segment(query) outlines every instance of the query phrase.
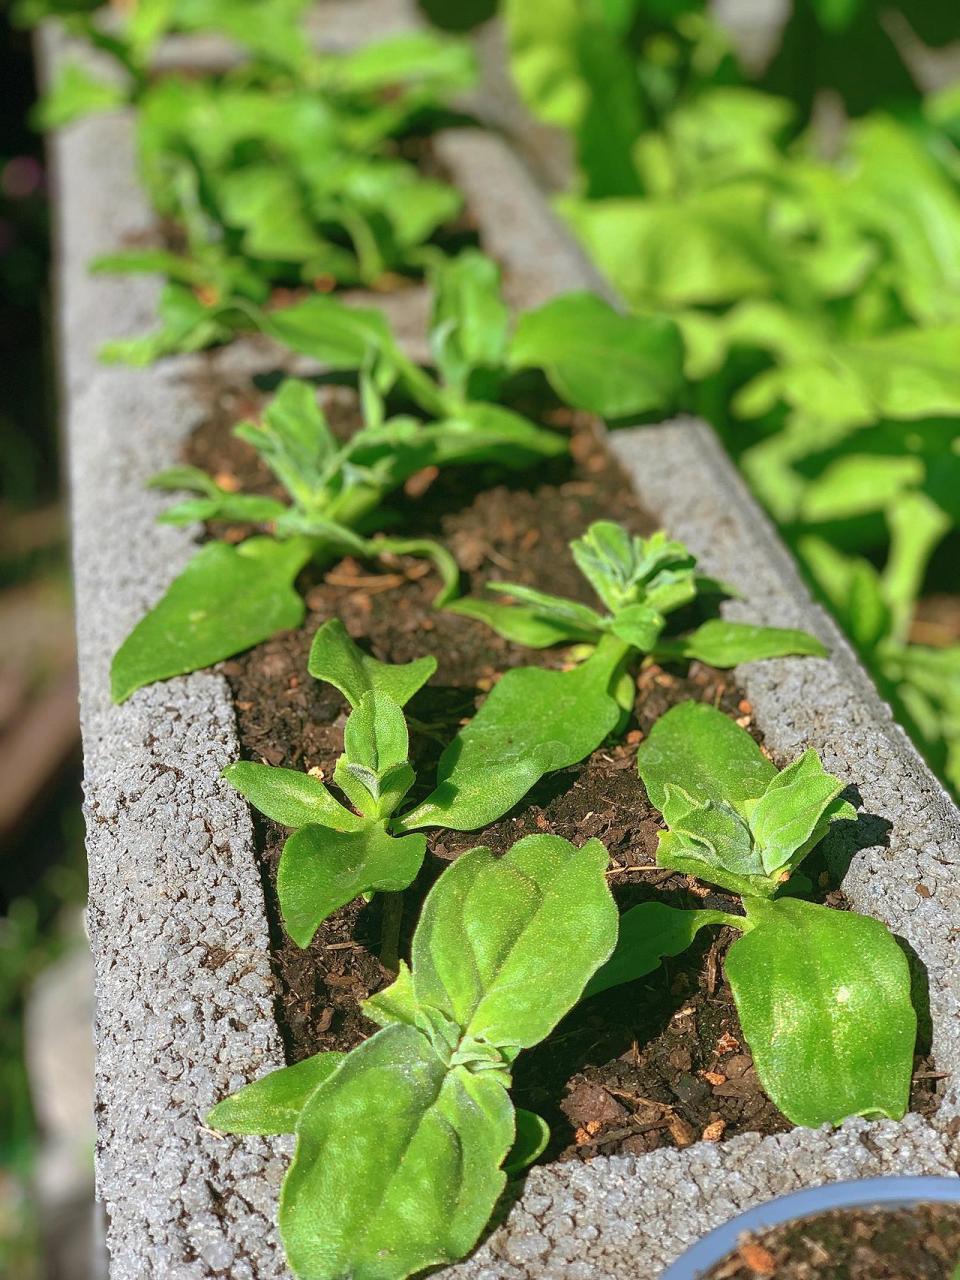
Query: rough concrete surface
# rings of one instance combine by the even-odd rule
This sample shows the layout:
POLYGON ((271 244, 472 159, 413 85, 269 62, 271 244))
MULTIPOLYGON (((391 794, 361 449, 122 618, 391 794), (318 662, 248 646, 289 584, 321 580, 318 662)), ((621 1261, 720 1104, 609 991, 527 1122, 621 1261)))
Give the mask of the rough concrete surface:
POLYGON ((274 1226, 276 1192, 283 1172, 282 1143, 228 1141, 202 1128, 201 1116, 223 1093, 284 1060, 272 1007, 269 944, 248 808, 218 775, 239 751, 228 687, 221 677, 203 673, 140 692, 118 709, 109 700, 109 663, 118 643, 192 553, 191 533, 154 525, 163 498, 143 490, 148 475, 173 461, 201 411, 186 379, 191 361, 170 361, 150 371, 98 368, 94 353, 105 338, 141 331, 153 323, 155 283, 87 276, 86 260, 150 226, 151 220, 134 181, 129 121, 115 114, 75 125, 58 136, 53 147, 57 192, 62 377, 69 442, 90 880, 89 927, 95 959, 97 1067, 98 1193, 108 1212, 114 1280, 193 1280, 227 1273, 236 1280, 268 1280, 285 1272, 274 1226))
MULTIPOLYGON (((202 412, 190 379, 202 367, 196 359, 172 359, 149 371, 103 369, 94 360, 103 339, 141 331, 151 325, 156 283, 85 276, 86 260, 148 230, 152 221, 134 181, 129 120, 114 114, 72 126, 56 140, 63 366, 70 448, 91 880, 90 913, 97 986, 98 1189, 109 1211, 113 1280, 194 1280, 217 1275, 260 1280, 286 1275, 273 1223, 288 1142, 221 1138, 203 1129, 200 1118, 215 1098, 283 1061, 272 1007, 267 928, 246 808, 219 780, 220 769, 238 751, 233 713, 223 679, 200 673, 140 692, 119 709, 108 700, 108 661, 120 640, 191 553, 191 532, 154 525, 163 498, 144 491, 145 478, 172 461, 202 412)), ((866 809, 892 822, 888 846, 858 852, 845 884, 857 904, 891 922, 929 966, 937 1064, 951 1071, 958 1057, 956 1003, 947 954, 958 919, 954 867, 960 857, 956 811, 891 720, 833 625, 810 604, 788 557, 707 430, 694 422, 619 434, 613 441, 648 506, 669 498, 669 528, 689 541, 708 567, 750 590, 743 616, 815 627, 835 650, 831 661, 762 664, 741 673, 770 745, 786 756, 811 743, 860 788, 866 809)), ((850 1122, 837 1133, 798 1131, 778 1137, 536 1169, 504 1223, 451 1275, 496 1280, 653 1276, 697 1236, 748 1205, 806 1183, 888 1172, 955 1173, 957 1153, 946 1124, 957 1114, 953 1084, 934 1126, 912 1116, 901 1124, 850 1122)), ((563 289, 595 287, 596 276, 560 229, 517 160, 494 137, 456 132, 440 145, 469 197, 487 246, 507 267, 514 302, 529 305, 563 289)), ((213 369, 230 378, 276 362, 276 350, 257 342, 234 344, 215 359, 213 369)))

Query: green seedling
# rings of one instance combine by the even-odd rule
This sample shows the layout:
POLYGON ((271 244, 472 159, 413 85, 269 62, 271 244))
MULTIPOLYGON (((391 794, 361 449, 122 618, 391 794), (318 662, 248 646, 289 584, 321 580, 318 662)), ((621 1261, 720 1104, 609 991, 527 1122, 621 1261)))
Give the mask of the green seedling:
POLYGON ((598 747, 625 719, 635 696, 629 665, 646 653, 667 661, 696 658, 720 667, 791 654, 821 656, 826 652, 818 640, 804 632, 715 620, 679 637, 663 635, 668 615, 704 593, 716 595, 722 585, 697 573, 694 559, 683 545, 658 534, 649 539, 632 537, 619 525, 599 521, 571 546, 577 563, 607 608, 605 612, 514 584, 490 584, 518 601, 511 605, 463 598, 445 607, 483 621, 509 639, 535 648, 561 643, 586 643, 593 647, 589 658, 568 672, 536 668, 511 668, 497 683, 473 720, 458 734, 440 759, 437 788, 408 818, 411 825, 453 825, 474 778, 483 770, 515 804, 542 775, 577 763, 598 747))
POLYGON ((660 836, 657 864, 714 884, 741 897, 744 915, 712 910, 682 911, 658 902, 640 904, 623 915, 617 951, 588 987, 588 996, 642 976, 689 947, 700 928, 725 924, 743 934, 726 953, 725 970, 760 1081, 773 1102, 793 1123, 814 1127, 856 1115, 902 1117, 907 1109, 917 1025, 907 959, 884 924, 853 912, 836 910, 790 895, 810 886, 796 871, 835 822, 854 819, 857 811, 843 798, 844 782, 826 772, 812 749, 779 773, 747 732, 710 706, 685 702, 662 716, 638 751, 638 769, 651 801, 662 811, 667 829, 660 836))
MULTIPOLYGON (((285 928, 297 945, 307 947, 319 926, 331 913, 362 894, 385 893, 392 896, 385 905, 383 961, 389 967, 396 967, 395 947, 401 905, 399 895, 418 875, 426 852, 426 837, 416 831, 416 814, 401 812, 404 800, 417 779, 409 758, 408 732, 402 708, 432 675, 437 662, 430 656, 402 665, 385 664, 363 653, 350 638, 339 620, 331 620, 320 629, 313 642, 308 666, 311 675, 334 685, 345 695, 352 709, 344 731, 344 748, 332 778, 346 804, 336 798, 323 781, 309 774, 245 760, 228 766, 223 775, 265 816, 293 830, 284 845, 277 874, 277 891, 285 928)), ((463 831, 477 829, 502 816, 518 797, 514 789, 500 786, 501 756, 510 752, 509 742, 491 743, 488 764, 464 780, 463 791, 448 820, 429 824, 463 831)))
POLYGON ((226 491, 200 469, 179 466, 156 477, 153 485, 165 489, 193 489, 198 496, 176 505, 160 519, 176 525, 214 519, 268 526, 237 546, 218 541, 205 543, 152 610, 139 622, 116 653, 112 668, 113 697, 120 702, 144 684, 206 667, 302 622, 306 608, 293 583, 308 561, 323 565, 346 553, 368 558, 387 553, 427 554, 435 560, 444 584, 438 603, 455 593, 458 574, 453 558, 437 544, 420 539, 365 536, 383 516, 382 502, 414 473, 428 466, 489 462, 517 468, 564 451, 564 439, 494 405, 466 406, 457 414, 427 423, 409 415, 385 419, 375 376, 364 380, 363 397, 368 424, 342 444, 334 437, 319 406, 314 387, 293 379, 283 383, 260 423, 241 423, 235 433, 258 451, 285 490, 290 501, 226 491))
POLYGON ((516 1172, 542 1151, 548 1133, 540 1117, 514 1110, 509 1094, 512 1067, 519 1053, 543 1040, 580 997, 586 982, 614 949, 617 911, 605 879, 607 853, 597 840, 578 849, 556 836, 531 836, 520 841, 500 859, 481 847, 465 854, 444 872, 428 895, 412 943, 410 968, 403 964, 394 984, 365 1002, 365 1011, 382 1029, 348 1054, 322 1054, 259 1079, 215 1107, 206 1122, 217 1130, 247 1134, 296 1133, 296 1151, 281 1192, 279 1223, 290 1266, 301 1280, 400 1280, 427 1267, 459 1260, 475 1245, 511 1172, 516 1172))

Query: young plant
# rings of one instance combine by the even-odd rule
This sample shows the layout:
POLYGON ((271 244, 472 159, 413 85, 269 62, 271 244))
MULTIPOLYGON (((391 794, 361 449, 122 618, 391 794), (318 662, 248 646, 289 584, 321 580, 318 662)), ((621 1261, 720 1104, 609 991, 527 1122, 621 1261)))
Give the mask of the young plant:
POLYGON ((908 1105, 916 1029, 908 961, 891 933, 878 921, 787 895, 811 887, 797 870, 834 822, 856 818, 855 808, 842 797, 844 782, 825 772, 815 751, 809 750, 779 773, 747 732, 712 707, 690 702, 673 708, 657 722, 638 752, 638 769, 651 801, 662 811, 668 829, 660 835, 657 863, 741 896, 744 915, 712 910, 683 911, 655 902, 642 904, 623 914, 617 951, 588 987, 588 996, 654 971, 664 957, 683 953, 703 927, 724 924, 743 933, 726 954, 724 967, 760 1081, 773 1102, 793 1123, 814 1127, 856 1115, 902 1117, 908 1105))
MULTIPOLYGON (((294 830, 284 845, 277 873, 277 891, 285 929, 298 946, 307 947, 319 926, 331 913, 360 895, 383 892, 394 896, 385 906, 383 959, 387 967, 396 967, 395 949, 400 907, 399 893, 411 884, 421 869, 426 849, 426 836, 416 833, 416 812, 398 812, 416 777, 408 758, 408 734, 402 708, 432 675, 437 662, 429 656, 404 665, 385 664, 362 652, 349 637, 340 621, 334 618, 317 631, 307 665, 311 675, 334 685, 345 695, 352 709, 344 731, 344 748, 332 778, 350 808, 337 799, 321 780, 305 773, 246 760, 228 766, 223 776, 266 817, 294 830)), ((498 786, 504 751, 511 760, 509 743, 491 743, 487 765, 464 779, 463 790, 447 819, 430 824, 458 830, 476 829, 496 820, 515 803, 515 789, 498 786)))
MULTIPOLYGON (((448 553, 431 541, 365 535, 382 516, 382 501, 422 467, 494 461, 514 468, 564 451, 563 438, 495 405, 465 405, 458 413, 427 423, 408 415, 385 419, 376 381, 385 386, 399 374, 382 366, 362 383, 367 424, 342 444, 332 435, 311 385, 294 379, 283 383, 260 423, 241 423, 235 433, 259 452, 291 500, 228 492, 199 469, 181 466, 160 474, 152 483, 163 489, 193 489, 199 496, 180 503, 160 518, 166 523, 183 524, 215 519, 266 525, 268 529, 234 546, 217 540, 205 543, 163 596, 126 638, 112 661, 112 683, 114 700, 121 701, 145 684, 206 667, 302 622, 306 607, 292 584, 309 561, 322 564, 348 553, 367 558, 384 553, 428 554, 436 561, 444 582, 439 602, 456 590, 457 566, 448 553)), ((383 326, 378 313, 352 313, 353 323, 383 326)), ((421 402, 434 404, 429 379, 421 402)))
MULTIPOLYGON (((229 493, 197 469, 176 466, 153 481, 161 488, 192 488, 201 496, 180 504, 162 518, 175 524, 211 519, 270 524, 270 532, 234 546, 208 542, 150 613, 135 628, 113 660, 113 695, 119 702, 142 685, 211 665, 302 621, 305 607, 291 584, 309 560, 323 562, 346 552, 363 556, 402 551, 433 553, 446 580, 444 599, 453 593, 457 572, 452 559, 433 544, 392 539, 368 540, 363 532, 376 521, 384 499, 424 467, 485 461, 518 468, 565 451, 564 438, 481 396, 496 394, 507 370, 541 361, 549 379, 577 397, 576 404, 602 412, 638 411, 648 404, 652 386, 640 376, 644 350, 653 350, 663 337, 608 309, 606 330, 612 363, 620 350, 622 379, 589 381, 579 360, 562 343, 550 363, 526 341, 518 354, 511 354, 507 313, 500 296, 498 268, 481 254, 471 250, 437 270, 431 338, 439 369, 436 377, 407 357, 380 312, 344 306, 338 299, 317 295, 283 310, 257 313, 262 328, 279 341, 316 359, 330 371, 358 372, 367 425, 342 445, 333 438, 309 384, 293 380, 284 383, 260 424, 241 424, 236 433, 259 450, 293 501, 288 505, 271 498, 229 493), (394 390, 412 402, 428 421, 406 415, 384 419, 383 397, 394 390), (638 372, 632 402, 627 392, 628 347, 638 372)), ((551 323, 559 336, 595 310, 590 295, 575 295, 551 323)), ((204 310, 187 289, 191 317, 204 310)))
POLYGON ((410 816, 419 825, 451 825, 469 789, 469 781, 485 769, 488 780, 516 802, 542 775, 580 762, 623 722, 633 703, 634 684, 627 668, 642 653, 671 661, 697 658, 723 668, 747 661, 793 654, 824 656, 823 645, 805 632, 714 620, 678 637, 663 637, 667 615, 705 592, 714 594, 724 588, 696 572, 695 561, 684 546, 660 533, 649 539, 631 537, 618 525, 599 521, 572 545, 574 558, 608 609, 604 615, 585 605, 512 584, 490 584, 514 596, 519 603, 510 605, 466 599, 445 607, 482 620, 508 639, 538 648, 560 643, 586 643, 595 647, 587 660, 567 672, 528 667, 511 669, 497 683, 475 717, 455 738, 440 758, 437 789, 410 816))
POLYGON ((410 967, 402 965, 395 984, 365 1002, 365 1011, 382 1029, 348 1054, 326 1053, 267 1075, 214 1107, 206 1123, 219 1131, 247 1134, 296 1133, 296 1152, 280 1193, 279 1224, 290 1267, 301 1280, 400 1280, 427 1267, 457 1261, 473 1248, 511 1173, 534 1159, 546 1142, 546 1125, 537 1116, 515 1112, 508 1091, 517 1054, 543 1040, 579 998, 588 979, 614 950, 617 912, 606 881, 607 853, 595 839, 578 849, 558 836, 525 837, 500 859, 481 847, 465 854, 440 876, 427 898, 412 942, 410 967))
POLYGON ((583 537, 569 544, 576 564, 606 607, 604 614, 580 602, 554 596, 518 583, 488 582, 488 590, 514 598, 511 604, 466 598, 447 604, 448 610, 483 621, 504 638, 538 649, 558 644, 597 644, 605 636, 615 636, 629 648, 662 661, 696 659, 724 669, 744 662, 793 654, 825 656, 823 644, 804 631, 712 619, 681 635, 664 635, 669 615, 695 602, 699 597, 737 594, 730 588, 696 571, 696 559, 683 544, 659 532, 647 538, 629 534, 622 526, 605 520, 591 524, 583 537))

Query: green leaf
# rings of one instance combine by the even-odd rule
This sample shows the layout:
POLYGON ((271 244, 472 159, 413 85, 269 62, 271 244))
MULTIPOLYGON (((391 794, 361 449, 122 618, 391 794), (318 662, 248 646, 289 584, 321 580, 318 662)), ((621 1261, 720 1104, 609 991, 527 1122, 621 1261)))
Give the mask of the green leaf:
POLYGON ((431 273, 434 297, 430 337, 434 358, 445 382, 465 398, 471 374, 478 369, 498 370, 502 364, 506 350, 510 315, 500 295, 500 272, 497 264, 477 249, 465 249, 456 258, 440 258, 431 273))
POLYGON ((462 855, 439 879, 425 902, 412 947, 413 981, 418 1004, 435 1009, 463 1030, 464 1036, 510 1051, 540 1042, 579 999, 586 981, 613 951, 617 930, 617 911, 605 877, 608 855, 600 841, 592 840, 579 849, 557 836, 533 835, 520 840, 500 859, 481 848, 462 855))
POLYGON ((503 1170, 509 1176, 515 1176, 535 1162, 548 1146, 550 1138, 550 1128, 546 1121, 536 1114, 518 1107, 515 1112, 516 1130, 514 1142, 503 1164, 503 1170))
POLYGON ((473 1247, 506 1182, 500 1166, 514 1139, 513 1109, 503 1085, 491 1072, 472 1073, 461 1066, 450 1069, 419 1030, 399 1024, 383 1029, 355 1049, 332 1077, 312 1094, 297 1125, 297 1151, 281 1192, 280 1229, 292 1270, 304 1280, 340 1280, 347 1275, 368 1280, 394 1280, 461 1257, 473 1247))
POLYGON ((593 293, 567 294, 519 317, 508 360, 511 368, 541 367, 556 392, 570 405, 611 418, 672 410, 683 386, 682 343, 676 325, 666 317, 625 316, 593 293))
POLYGON ((367 693, 374 692, 386 694, 402 708, 436 671, 437 661, 433 656, 425 656, 405 664, 384 663, 362 651, 350 637, 340 619, 331 619, 318 630, 312 643, 308 663, 309 675, 333 685, 343 693, 352 707, 357 707, 367 693))
POLYGON ((299 947, 306 948, 324 919, 362 893, 377 892, 398 892, 408 887, 417 876, 423 861, 426 845, 425 836, 411 835, 396 838, 388 834, 381 823, 367 821, 358 830, 340 831, 310 823, 292 834, 285 843, 277 873, 277 891, 286 932, 299 947))
POLYGON ((268 497, 220 492, 217 497, 188 499, 177 504, 157 517, 158 523, 179 526, 207 520, 218 520, 247 523, 268 523, 283 519, 289 509, 282 502, 268 497))
POLYGON ((536 668, 521 668, 508 671, 494 687, 478 713, 445 749, 438 764, 437 787, 425 801, 401 820, 405 829, 436 826, 457 830, 479 829, 505 814, 543 775, 579 762, 594 750, 618 722, 621 712, 613 692, 627 651, 618 640, 606 636, 592 657, 572 671, 559 672, 536 668))
POLYGON ((271 1072, 241 1089, 215 1106, 205 1118, 205 1125, 224 1133, 268 1135, 294 1133, 302 1111, 313 1092, 333 1074, 346 1058, 347 1054, 332 1051, 319 1053, 300 1062, 271 1072))
POLYGON ((634 307, 647 309, 719 304, 754 295, 764 296, 787 282, 795 265, 785 248, 772 241, 768 230, 771 196, 767 184, 759 179, 741 179, 704 192, 695 192, 681 198, 625 198, 590 201, 564 196, 559 207, 596 264, 634 307))
POLYGON ((222 311, 206 307, 188 287, 175 283, 168 283, 162 291, 158 305, 159 328, 141 337, 109 341, 101 348, 100 357, 103 362, 128 364, 137 367, 144 367, 167 355, 195 352, 229 339, 235 331, 222 315, 222 311))
POLYGON ((62 127, 86 115, 114 110, 124 106, 129 98, 129 91, 120 83, 102 80, 91 74, 83 65, 67 62, 61 68, 54 83, 37 105, 32 115, 32 122, 36 128, 46 131, 62 127))
POLYGON ((749 819, 750 827, 761 854, 764 870, 769 876, 788 865, 797 866, 796 853, 805 849, 822 822, 829 808, 847 785, 825 771, 816 751, 810 749, 770 780, 765 792, 751 809, 749 819))
POLYGON ((880 921, 789 898, 768 902, 745 902, 755 926, 728 951, 724 967, 761 1083, 775 1104, 793 1123, 814 1127, 858 1115, 883 1115, 900 1120, 908 1105, 917 1019, 910 1001, 910 971, 905 955, 880 921))
POLYGON ((708 705, 691 701, 679 704, 658 719, 637 752, 638 770, 652 804, 662 812, 668 803, 667 787, 682 788, 693 804, 726 803, 740 809, 744 802, 758 799, 778 772, 751 736, 720 711, 708 705))
POLYGON ((535 426, 522 416, 500 405, 483 402, 470 402, 457 407, 455 412, 436 423, 435 431, 435 462, 439 465, 455 462, 475 462, 488 461, 512 468, 526 467, 542 458, 556 457, 568 452, 568 441, 556 432, 535 426))
POLYGON ((198 492, 212 498, 218 498, 223 491, 207 473, 199 468, 187 465, 179 465, 164 470, 152 476, 148 482, 148 488, 166 491, 187 490, 198 492))
POLYGON ((213 541, 203 546, 158 602, 134 628, 115 655, 111 669, 112 696, 116 702, 122 702, 141 686, 213 665, 303 621, 305 605, 291 584, 314 552, 312 544, 303 538, 282 542, 258 536, 235 546, 213 541))
POLYGON ((637 604, 624 607, 615 613, 609 629, 621 639, 642 653, 649 653, 654 649, 665 625, 665 619, 657 609, 645 604, 637 604))
POLYGON ((364 821, 342 806, 320 780, 300 771, 249 761, 238 761, 224 768, 222 776, 243 795, 246 800, 269 819, 289 828, 299 828, 309 824, 320 824, 341 831, 358 830, 364 821))
POLYGON ((604 620, 592 609, 575 601, 543 593, 521 584, 501 582, 486 583, 486 589, 511 595, 519 604, 501 604, 467 598, 454 601, 446 606, 447 610, 482 621, 507 639, 536 648, 543 648, 554 644, 579 642, 596 643, 604 630, 604 620))
POLYGON ((722 669, 731 668, 741 663, 794 655, 826 657, 828 651, 818 639, 803 630, 769 627, 712 618, 693 631, 676 638, 660 639, 655 645, 654 656, 661 661, 694 659, 722 669))
POLYGON ((397 350, 385 316, 381 311, 348 307, 335 298, 315 294, 288 307, 264 313, 260 323, 266 333, 294 350, 311 357, 328 369, 350 371, 362 368, 375 359, 384 370, 395 374, 397 350))
POLYGON ((590 997, 615 986, 633 981, 657 969, 663 958, 679 955, 688 949, 701 929, 709 926, 726 925, 743 930, 747 925, 745 918, 714 910, 680 910, 658 902, 647 902, 630 909, 621 916, 617 946, 612 956, 597 972, 587 985, 583 998, 590 997))
POLYGON ((596 639, 595 633, 583 631, 570 621, 558 615, 547 615, 533 606, 511 605, 466 597, 446 604, 446 610, 484 623, 500 636, 515 643, 538 649, 577 642, 589 642, 596 639))
POLYGON ((708 801, 706 805, 694 807, 677 820, 669 819, 670 832, 661 834, 657 857, 659 865, 689 871, 694 860, 703 870, 694 872, 712 881, 718 870, 731 878, 714 882, 748 889, 750 877, 763 877, 764 869, 759 853, 755 848, 750 829, 740 815, 728 803, 708 801))
POLYGON ((324 493, 328 464, 338 448, 318 401, 316 388, 309 383, 296 379, 284 379, 264 413, 262 423, 242 422, 234 428, 234 435, 254 447, 293 499, 308 510, 324 493))
POLYGON ((395 701, 383 692, 368 691, 347 720, 344 736, 345 750, 336 767, 334 778, 353 803, 368 817, 383 820, 388 818, 413 784, 416 775, 408 762, 408 734, 403 712, 395 701))

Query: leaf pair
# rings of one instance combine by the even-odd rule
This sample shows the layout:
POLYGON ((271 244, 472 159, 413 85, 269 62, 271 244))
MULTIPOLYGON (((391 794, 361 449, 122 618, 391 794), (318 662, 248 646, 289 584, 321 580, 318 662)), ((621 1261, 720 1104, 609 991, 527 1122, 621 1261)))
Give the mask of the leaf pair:
POLYGON ((908 960, 881 922, 796 899, 776 896, 834 821, 855 818, 853 806, 841 798, 843 783, 825 772, 815 752, 809 751, 779 773, 746 731, 709 706, 685 702, 660 719, 638 751, 638 768, 652 802, 662 811, 668 829, 660 835, 657 863, 742 895, 745 916, 710 910, 680 911, 660 903, 645 903, 624 914, 616 953, 587 989, 590 995, 653 971, 664 957, 684 952, 702 927, 723 924, 744 932, 726 954, 725 970, 761 1083, 773 1101, 794 1123, 815 1126, 859 1114, 901 1117, 907 1108, 916 1030, 908 960))
POLYGON ((543 1122, 527 1113, 515 1114, 507 1091, 516 1054, 542 1040, 579 998, 587 980, 613 950, 617 926, 616 909, 605 879, 607 851, 595 840, 578 849, 558 837, 532 835, 498 859, 483 848, 465 854, 442 874, 427 898, 413 939, 410 969, 404 965, 395 984, 367 1001, 366 1011, 383 1029, 348 1054, 325 1054, 266 1076, 215 1107, 207 1119, 211 1127, 242 1133, 296 1132, 297 1149, 281 1193, 280 1226, 291 1267, 302 1280, 330 1280, 350 1274, 357 1280, 398 1280, 431 1265, 455 1261, 472 1249, 506 1183, 505 1160, 515 1169, 536 1156, 546 1140, 543 1122))
POLYGON ((408 757, 408 731, 401 708, 436 670, 436 660, 429 656, 401 666, 382 663, 358 649, 339 620, 331 620, 316 633, 309 660, 309 673, 338 687, 353 707, 345 728, 344 747, 332 779, 351 807, 344 806, 317 777, 252 761, 228 765, 223 776, 267 817, 294 830, 285 842, 277 874, 277 891, 285 927, 298 946, 307 947, 325 917, 362 894, 403 891, 416 878, 425 856, 426 838, 417 830, 428 826, 470 831, 499 819, 544 774, 564 766, 582 747, 582 733, 594 734, 592 698, 608 725, 620 714, 615 700, 606 693, 615 660, 605 656, 572 672, 570 697, 555 697, 563 676, 549 671, 542 703, 533 701, 520 724, 499 723, 492 732, 471 737, 469 724, 459 736, 456 765, 448 770, 450 750, 441 758, 437 787, 424 802, 403 814, 397 811, 416 778, 408 757))
MULTIPOLYGON (((289 505, 273 498, 229 492, 199 469, 179 466, 154 478, 154 487, 193 489, 199 496, 175 505, 160 520, 181 525, 199 520, 268 523, 272 533, 236 545, 206 544, 122 644, 112 662, 113 699, 122 701, 142 685, 209 666, 302 622, 305 609, 292 584, 307 562, 324 563, 348 553, 367 559, 385 553, 426 555, 435 561, 443 583, 437 605, 455 593, 460 575, 454 560, 440 545, 428 540, 365 536, 360 532, 377 518, 383 499, 423 467, 496 461, 517 467, 564 449, 563 439, 493 405, 468 406, 457 417, 427 424, 411 417, 381 420, 381 404, 373 388, 365 399, 373 420, 342 444, 333 437, 311 384, 291 378, 283 383, 259 423, 241 423, 234 432, 258 451, 292 500, 289 505)), ((365 314, 336 310, 362 325, 365 314)), ((345 343, 355 330, 344 329, 345 343)))
POLYGON ((685 635, 663 637, 668 615, 696 601, 700 595, 733 594, 729 588, 696 572, 696 560, 684 545, 659 532, 648 538, 630 535, 621 525, 603 520, 590 525, 584 536, 570 544, 575 562, 608 609, 604 615, 583 604, 536 590, 520 583, 490 582, 487 589, 513 597, 513 605, 466 598, 447 604, 448 610, 483 621, 506 638, 538 649, 559 643, 596 643, 605 635, 617 637, 627 647, 665 661, 696 659, 724 668, 744 662, 793 654, 824 656, 826 651, 820 642, 806 632, 712 619, 685 635))

